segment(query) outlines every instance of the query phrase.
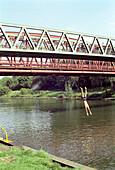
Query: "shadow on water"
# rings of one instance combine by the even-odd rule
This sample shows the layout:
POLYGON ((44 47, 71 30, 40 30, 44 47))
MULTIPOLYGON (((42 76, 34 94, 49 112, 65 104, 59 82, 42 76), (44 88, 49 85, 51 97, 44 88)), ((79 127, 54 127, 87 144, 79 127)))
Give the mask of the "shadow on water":
POLYGON ((14 140, 25 145, 32 147, 36 149, 40 149, 41 148, 52 154, 71 160, 99 169, 111 169, 115 166, 113 164, 114 136, 114 130, 113 132, 114 124, 114 119, 115 101, 88 101, 94 116, 87 117, 84 108, 83 102, 74 100, 48 100, 26 99, 0 99, 0 114, 1 118, 0 121, 0 125, 8 131, 9 136, 10 140, 14 140))

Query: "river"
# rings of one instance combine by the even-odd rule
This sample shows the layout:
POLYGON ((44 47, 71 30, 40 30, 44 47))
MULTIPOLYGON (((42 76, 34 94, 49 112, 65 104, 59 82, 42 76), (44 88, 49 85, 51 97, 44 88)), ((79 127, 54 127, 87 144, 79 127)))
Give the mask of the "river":
MULTIPOLYGON (((8 133, 9 139, 36 149, 42 149, 46 151, 51 154, 70 160, 92 167, 102 170, 114 169, 114 137, 115 105, 115 101, 88 101, 89 105, 90 104, 93 115, 88 117, 85 112, 84 106, 82 101, 74 100, 67 100, 29 99, 0 99, 0 126, 4 128, 8 133)), ((0 130, 0 136, 5 138, 5 134, 0 130)))

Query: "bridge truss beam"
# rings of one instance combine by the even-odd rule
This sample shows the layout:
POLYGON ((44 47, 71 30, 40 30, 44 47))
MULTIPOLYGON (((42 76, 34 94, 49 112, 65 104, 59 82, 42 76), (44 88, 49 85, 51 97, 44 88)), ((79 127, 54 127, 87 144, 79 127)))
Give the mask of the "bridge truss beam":
POLYGON ((51 58, 72 59, 89 60, 110 61, 115 61, 115 38, 105 37, 80 33, 65 31, 64 31, 42 28, 28 26, 11 24, 0 23, 0 56, 15 57, 26 57, 47 58, 51 58))

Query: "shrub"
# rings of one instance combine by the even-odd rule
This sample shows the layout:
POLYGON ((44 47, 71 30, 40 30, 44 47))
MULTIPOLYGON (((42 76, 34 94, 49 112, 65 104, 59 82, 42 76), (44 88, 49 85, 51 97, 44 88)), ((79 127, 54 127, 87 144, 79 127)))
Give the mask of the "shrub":
POLYGON ((7 93, 11 90, 6 86, 0 86, 0 96, 7 94, 9 94, 7 93))
POLYGON ((32 94, 33 90, 32 92, 32 89, 21 88, 20 92, 21 92, 22 95, 27 94, 32 94))
POLYGON ((41 97, 47 94, 49 92, 45 91, 42 91, 39 93, 39 97, 41 97))
POLYGON ((57 96, 59 97, 57 98, 62 99, 66 97, 62 94, 61 94, 57 96))
POLYGON ((74 94, 72 97, 75 99, 79 97, 81 97, 77 94, 74 94))
POLYGON ((21 97, 20 91, 13 91, 7 96, 10 97, 21 97))

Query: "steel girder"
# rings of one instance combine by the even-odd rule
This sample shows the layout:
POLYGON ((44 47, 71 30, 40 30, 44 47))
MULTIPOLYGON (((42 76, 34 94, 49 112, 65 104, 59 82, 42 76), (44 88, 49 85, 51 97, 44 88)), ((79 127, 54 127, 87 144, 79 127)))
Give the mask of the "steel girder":
POLYGON ((11 69, 4 69, 0 68, 1 77, 2 76, 20 76, 18 75, 22 76, 20 75, 29 76, 42 76, 40 75, 45 76, 49 75, 54 76, 83 76, 81 77, 86 76, 106 76, 113 77, 115 76, 115 72, 111 72, 95 71, 91 72, 93 71, 81 71, 79 70, 75 71, 57 70, 38 70, 40 71, 36 70, 24 70, 16 69, 16 70, 9 68, 11 69))
POLYGON ((0 74, 3 75, 25 75, 23 74, 30 75, 53 75, 53 74, 60 75, 84 75, 101 75, 105 76, 109 75, 111 76, 115 75, 115 62, 98 61, 84 60, 80 61, 82 60, 59 59, 45 58, 27 57, 0 57, 0 74))
POLYGON ((101 36, 91 35, 80 33, 65 31, 56 30, 52 29, 41 28, 28 26, 11 24, 0 23, 0 56, 21 57, 25 57, 52 58, 71 59, 90 60, 111 61, 115 61, 115 38, 105 37, 101 36))

